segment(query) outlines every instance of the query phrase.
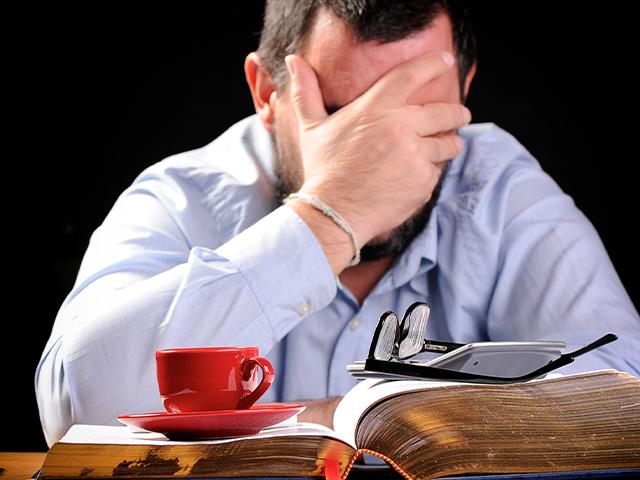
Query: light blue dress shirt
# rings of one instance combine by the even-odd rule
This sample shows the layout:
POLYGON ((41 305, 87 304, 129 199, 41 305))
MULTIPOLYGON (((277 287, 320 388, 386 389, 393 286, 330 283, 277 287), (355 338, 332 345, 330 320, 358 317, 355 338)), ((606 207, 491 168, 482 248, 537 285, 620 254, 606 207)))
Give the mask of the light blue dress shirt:
POLYGON ((74 286, 60 309, 35 375, 35 386, 42 424, 49 445, 60 438, 73 423, 114 424, 117 414, 162 411, 155 373, 155 349, 231 345, 256 345, 275 367, 276 381, 261 401, 290 401, 342 395, 357 382, 346 371, 347 363, 365 358, 379 315, 389 308, 401 314, 413 301, 426 301, 433 309, 427 332, 429 338, 455 342, 553 339, 566 341, 569 347, 581 346, 610 331, 620 335, 619 341, 577 359, 565 372, 613 367, 636 375, 640 374, 640 319, 622 285, 594 228, 524 147, 505 131, 491 123, 470 125, 459 131, 466 141, 465 150, 451 162, 439 200, 428 225, 385 274, 362 304, 335 278, 316 238, 295 211, 275 204, 273 162, 270 138, 255 115, 238 123, 206 147, 167 158, 143 171, 119 198, 101 226, 93 233, 74 286))

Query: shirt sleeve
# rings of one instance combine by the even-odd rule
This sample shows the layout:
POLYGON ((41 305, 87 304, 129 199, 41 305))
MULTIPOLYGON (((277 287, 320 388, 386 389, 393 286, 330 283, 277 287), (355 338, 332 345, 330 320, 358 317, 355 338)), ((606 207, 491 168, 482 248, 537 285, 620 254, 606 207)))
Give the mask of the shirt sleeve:
POLYGON ((182 219, 170 214, 164 202, 145 191, 134 191, 120 197, 103 224, 93 234, 74 287, 60 309, 49 340, 36 370, 35 387, 44 433, 49 444, 57 441, 73 423, 103 424, 116 423, 115 415, 162 410, 155 372, 155 350, 165 348, 228 345, 256 345, 264 355, 303 319, 329 304, 336 293, 336 280, 318 241, 302 219, 288 207, 280 207, 237 235, 216 247, 190 246, 180 226, 199 221, 189 217, 189 209, 183 206, 182 219))
POLYGON ((512 177, 508 182, 506 201, 503 210, 504 225, 498 255, 497 275, 488 312, 488 333, 491 340, 561 340, 567 342, 567 351, 583 346, 610 332, 620 336, 617 341, 577 358, 574 362, 560 371, 566 373, 606 368, 614 368, 640 376, 640 319, 617 274, 595 229, 570 198, 541 170, 532 168, 512 177))

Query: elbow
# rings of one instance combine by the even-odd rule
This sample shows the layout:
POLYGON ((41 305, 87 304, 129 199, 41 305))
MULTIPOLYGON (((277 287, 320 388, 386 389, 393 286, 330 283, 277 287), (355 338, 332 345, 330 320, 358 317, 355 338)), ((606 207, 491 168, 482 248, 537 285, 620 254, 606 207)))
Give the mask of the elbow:
POLYGON ((34 383, 36 397, 43 434, 49 447, 60 439, 73 424, 74 420, 73 410, 62 357, 62 338, 58 338, 55 342, 49 342, 40 360, 36 369, 34 383))

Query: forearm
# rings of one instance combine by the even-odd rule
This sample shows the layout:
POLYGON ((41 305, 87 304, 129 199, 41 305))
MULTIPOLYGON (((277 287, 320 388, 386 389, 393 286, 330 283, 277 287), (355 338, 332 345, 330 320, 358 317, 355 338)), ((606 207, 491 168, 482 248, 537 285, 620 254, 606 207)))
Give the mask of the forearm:
MULTIPOLYGON (((38 368, 36 386, 41 411, 50 410, 46 403, 54 400, 49 393, 51 386, 66 382, 74 416, 66 422, 111 423, 115 415, 126 412, 145 411, 161 408, 157 391, 154 354, 156 349, 181 346, 256 345, 264 355, 287 333, 308 315, 326 306, 335 296, 335 281, 315 239, 298 217, 287 209, 282 209, 262 224, 250 228, 215 250, 192 248, 188 261, 166 271, 119 289, 100 288, 100 281, 108 283, 108 276, 96 280, 61 309, 52 338, 38 368), (286 227, 274 228, 277 222, 287 223, 286 227), (305 258, 291 252, 304 252, 305 258)), ((43 417, 43 424, 53 421, 43 417)))
POLYGON ((341 401, 342 397, 338 396, 317 400, 305 400, 297 402, 305 405, 306 409, 298 415, 298 421, 304 422, 317 423, 333 429, 333 417, 338 404, 341 401))

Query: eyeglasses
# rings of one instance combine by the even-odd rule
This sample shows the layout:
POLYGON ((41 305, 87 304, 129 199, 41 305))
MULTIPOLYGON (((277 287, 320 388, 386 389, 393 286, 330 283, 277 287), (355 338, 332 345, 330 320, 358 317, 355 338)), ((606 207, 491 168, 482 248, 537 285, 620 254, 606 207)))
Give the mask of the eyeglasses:
POLYGON ((566 354, 559 353, 565 346, 564 342, 549 341, 545 342, 482 342, 465 344, 428 340, 425 336, 430 310, 426 303, 416 302, 407 309, 401 322, 393 311, 386 311, 380 318, 373 337, 368 356, 365 362, 356 362, 347 368, 355 377, 371 377, 435 379, 479 383, 516 383, 530 380, 572 363, 577 357, 618 339, 616 335, 609 333, 586 346, 566 354), (442 354, 431 361, 416 361, 410 359, 423 352, 434 352, 442 354))

